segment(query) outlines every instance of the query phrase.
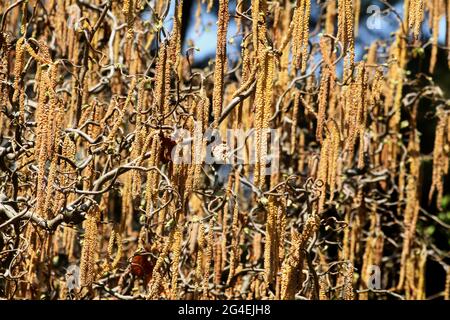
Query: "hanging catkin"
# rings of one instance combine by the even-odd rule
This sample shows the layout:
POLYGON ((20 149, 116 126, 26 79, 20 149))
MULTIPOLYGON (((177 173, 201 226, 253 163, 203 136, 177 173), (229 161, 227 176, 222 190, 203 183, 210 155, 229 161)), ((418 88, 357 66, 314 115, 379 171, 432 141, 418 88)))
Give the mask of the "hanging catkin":
POLYGON ((423 22, 424 16, 424 10, 425 6, 424 4, 425 0, 409 0, 409 7, 408 20, 409 28, 412 29, 414 37, 419 40, 421 28, 423 22))
POLYGON ((204 259, 205 259, 204 264, 204 272, 202 276, 203 278, 202 289, 203 293, 202 295, 203 299, 207 299, 209 294, 209 287, 210 269, 213 252, 214 240, 214 234, 213 229, 214 223, 214 219, 210 219, 208 231, 208 235, 206 239, 206 247, 204 259))
POLYGON ((214 75, 213 104, 213 113, 214 119, 213 126, 215 129, 218 125, 222 110, 224 87, 224 78, 226 70, 227 59, 226 54, 226 42, 229 19, 228 6, 228 0, 220 0, 219 4, 218 21, 217 41, 216 50, 216 55, 214 75))
MULTIPOLYGON (((260 38, 262 33, 261 29, 265 30, 265 19, 264 15, 266 7, 266 0, 251 0, 252 24, 253 49, 253 50, 258 53, 259 45, 260 41, 266 40, 260 38)), ((263 36, 265 37, 265 33, 263 36)))
POLYGON ((440 108, 437 113, 438 121, 436 128, 433 155, 433 163, 432 184, 429 193, 429 199, 430 203, 435 192, 437 192, 437 200, 436 202, 439 209, 442 210, 442 202, 444 190, 443 179, 444 173, 449 169, 445 167, 446 162, 445 159, 447 156, 445 155, 444 148, 446 136, 446 131, 448 114, 440 108))
POLYGON ((169 51, 168 55, 170 63, 169 69, 173 68, 176 73, 178 68, 180 59, 179 59, 181 52, 181 31, 183 0, 176 0, 175 12, 173 22, 173 27, 169 42, 169 51))
POLYGON ((350 263, 346 263, 348 264, 344 264, 344 279, 343 296, 344 300, 352 300, 354 299, 353 280, 353 265, 350 263))
POLYGON ((311 7, 311 0, 297 0, 297 5, 294 11, 293 17, 291 22, 293 27, 292 40, 292 52, 294 64, 296 68, 301 70, 303 74, 306 70, 308 55, 309 26, 310 13, 311 7))
POLYGON ((331 150, 331 137, 328 137, 323 141, 320 153, 320 158, 317 176, 317 179, 319 187, 320 194, 318 204, 318 212, 319 214, 323 211, 325 203, 328 177, 330 160, 329 161, 331 150))
POLYGON ((336 185, 336 181, 339 174, 338 169, 338 163, 340 147, 341 140, 340 135, 340 131, 338 126, 334 120, 330 120, 327 125, 329 133, 329 140, 330 138, 328 153, 328 161, 327 168, 328 166, 327 179, 327 183, 329 187, 330 196, 330 200, 333 201, 336 185))
POLYGON ((123 6, 122 11, 126 18, 127 28, 127 38, 132 38, 134 33, 134 0, 126 0, 123 2, 123 6))
POLYGON ((357 37, 359 32, 359 28, 361 9, 361 0, 354 0, 354 37, 357 37))
POLYGON ((347 55, 350 66, 352 66, 354 61, 354 30, 353 23, 354 25, 353 3, 352 5, 353 0, 338 0, 338 39, 342 42, 344 51, 347 55))
POLYGON ((266 283, 268 284, 272 282, 276 272, 278 268, 278 243, 276 226, 277 218, 277 206, 275 205, 273 197, 269 197, 269 202, 267 208, 266 231, 265 243, 264 252, 264 278, 266 283))
MULTIPOLYGON (((155 209, 156 193, 158 189, 158 179, 159 175, 155 170, 151 170, 147 172, 146 190, 145 188, 146 204, 146 215, 149 219, 151 212, 155 209)), ((151 141, 151 144, 145 142, 145 145, 150 145, 150 157, 148 161, 148 167, 158 166, 160 159, 160 145, 161 141, 160 137, 158 133, 154 133, 149 135, 147 139, 149 141, 151 141)))
POLYGON ((24 58, 25 47, 24 43, 25 39, 26 38, 22 37, 17 40, 16 45, 15 63, 14 66, 14 82, 13 86, 14 88, 13 101, 17 101, 19 94, 20 90, 19 83, 21 77, 21 73, 23 68, 24 62, 25 56, 24 58))
POLYGON ((404 212, 404 226, 403 246, 402 248, 400 274, 399 278, 398 289, 402 289, 404 284, 406 274, 407 262, 408 257, 410 256, 416 230, 420 207, 420 202, 418 186, 420 185, 420 159, 418 156, 420 148, 419 134, 413 134, 409 143, 408 150, 411 156, 410 159, 410 172, 407 179, 406 192, 406 206, 404 212))
POLYGON ((170 69, 168 66, 168 46, 167 42, 162 45, 159 51, 156 67, 156 71, 155 94, 154 101, 156 108, 155 112, 159 112, 162 116, 168 112, 168 108, 170 89, 170 69))
POLYGON ((178 275, 179 273, 178 268, 180 263, 180 259, 182 242, 182 236, 183 236, 181 227, 177 227, 176 231, 175 232, 172 250, 173 258, 172 257, 171 271, 172 275, 171 284, 171 291, 170 298, 175 300, 178 299, 178 275))
POLYGON ((434 73, 435 67, 437 62, 438 48, 439 29, 440 11, 440 1, 438 0, 432 0, 432 9, 431 13, 432 25, 432 39, 431 37, 432 48, 430 62, 429 71, 431 74, 434 73))
POLYGON ((320 46, 323 58, 325 63, 322 72, 319 92, 318 103, 317 121, 316 134, 316 138, 319 142, 323 142, 323 129, 325 121, 326 113, 326 108, 329 103, 330 99, 330 91, 334 89, 334 78, 333 65, 330 59, 330 54, 328 51, 329 46, 324 37, 320 41, 320 46))
POLYGON ((87 217, 84 223, 84 227, 85 231, 83 243, 82 248, 80 264, 80 279, 82 286, 91 286, 95 279, 96 273, 95 268, 96 260, 96 256, 98 248, 98 229, 97 224, 99 221, 99 217, 100 213, 97 205, 93 205, 87 214, 87 217))
POLYGON ((318 215, 312 215, 307 220, 304 226, 302 235, 295 231, 292 236, 292 244, 289 253, 284 262, 282 268, 281 291, 281 299, 286 300, 290 300, 294 299, 296 293, 298 288, 302 283, 302 278, 305 250, 311 238, 315 233, 319 226, 318 215))
POLYGON ((336 11, 336 1, 334 0, 332 1, 328 1, 327 3, 326 12, 325 29, 325 33, 332 35, 336 34, 335 33, 335 29, 336 11))
POLYGON ((446 300, 450 300, 450 266, 447 266, 446 275, 445 287, 444 298, 446 300))

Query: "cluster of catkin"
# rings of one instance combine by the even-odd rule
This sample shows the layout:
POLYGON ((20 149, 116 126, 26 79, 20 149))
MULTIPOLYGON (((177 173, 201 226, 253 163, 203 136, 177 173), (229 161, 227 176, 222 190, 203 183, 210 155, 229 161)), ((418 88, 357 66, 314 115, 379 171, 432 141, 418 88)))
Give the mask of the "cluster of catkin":
POLYGON ((449 299, 450 267, 444 251, 428 234, 432 230, 448 236, 447 223, 426 210, 447 210, 450 128, 448 101, 431 77, 415 81, 408 64, 417 55, 409 48, 424 46, 423 24, 428 13, 431 28, 429 70, 431 75, 439 64, 439 20, 450 15, 450 1, 404 0, 404 21, 387 41, 374 41, 361 58, 355 53, 363 9, 361 1, 343 0, 319 1, 322 10, 313 10, 318 2, 309 0, 191 1, 138 1, 28 1, 12 3, 0 33, 0 87, 1 199, 23 215, 4 225, 3 202, 0 217, 0 273, 12 276, 0 283, 7 298, 113 299, 368 299, 402 297, 409 299, 427 299, 429 280, 446 284, 442 296, 449 299), (217 13, 217 40, 210 64, 199 60, 187 30, 186 8, 195 8, 195 33, 208 30, 203 17, 217 13), (211 153, 225 161, 238 154, 243 163, 205 164, 210 139, 204 136, 209 129, 238 132, 227 142, 211 153), (443 276, 428 280, 427 269, 430 261, 439 261, 443 276), (421 117, 426 111, 436 127, 424 131, 421 117), (374 269, 384 274, 375 280, 381 287, 373 291, 374 269), (241 37, 240 47, 235 57, 230 49, 241 37), (320 11, 324 17, 312 17, 312 13, 320 11), (423 143, 433 138, 433 148, 423 143))

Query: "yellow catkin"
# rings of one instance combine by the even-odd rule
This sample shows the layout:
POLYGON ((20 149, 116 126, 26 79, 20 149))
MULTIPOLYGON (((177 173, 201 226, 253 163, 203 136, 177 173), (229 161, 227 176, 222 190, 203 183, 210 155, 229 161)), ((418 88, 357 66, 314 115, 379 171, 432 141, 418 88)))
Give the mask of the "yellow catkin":
POLYGON ((13 101, 17 101, 19 94, 20 91, 19 82, 21 78, 21 73, 23 68, 25 56, 24 58, 25 47, 24 44, 25 39, 26 38, 22 37, 17 40, 16 45, 16 51, 14 69, 14 82, 13 86, 14 88, 13 101))
POLYGON ((204 264, 204 259, 205 237, 205 232, 203 223, 199 222, 196 222, 196 225, 199 225, 198 229, 197 244, 197 249, 196 266, 195 270, 196 286, 196 290, 199 291, 202 283, 203 278, 204 264))
POLYGON ((220 284, 222 280, 222 270, 223 272, 222 265, 223 265, 222 260, 223 255, 222 252, 222 241, 218 240, 222 238, 216 235, 215 235, 214 239, 213 250, 213 281, 214 285, 220 285, 220 284))
POLYGON ((203 299, 207 299, 209 294, 209 288, 210 268, 212 258, 213 250, 214 231, 213 233, 214 220, 210 219, 208 231, 208 236, 206 240, 206 244, 204 267, 204 272, 202 276, 203 278, 202 284, 203 290, 203 299))
POLYGON ((330 90, 332 90, 334 86, 334 76, 332 70, 332 64, 329 58, 329 54, 326 49, 325 39, 323 37, 320 42, 323 57, 326 62, 322 70, 322 74, 320 84, 319 94, 318 101, 317 122, 316 133, 316 138, 319 142, 323 142, 323 129, 325 120, 326 112, 326 108, 329 103, 330 90))
POLYGON ((446 300, 450 300, 450 267, 447 266, 446 278, 445 282, 445 286, 444 299, 446 300))
POLYGON ((127 38, 131 38, 133 37, 134 29, 134 0, 126 0, 123 2, 123 6, 122 11, 126 18, 127 28, 127 38))
POLYGON ((136 86, 136 78, 132 78, 130 85, 129 91, 127 97, 125 101, 119 110, 119 114, 115 120, 110 132, 109 133, 106 139, 107 142, 110 143, 112 142, 119 128, 122 124, 122 122, 125 116, 125 112, 127 111, 129 107, 132 102, 132 99, 134 94, 134 90, 136 86))
POLYGON ((338 174, 339 176, 338 169, 338 163, 340 147, 341 142, 340 133, 339 129, 335 121, 328 121, 328 128, 330 136, 330 143, 328 153, 328 165, 327 183, 329 187, 330 193, 330 200, 333 200, 336 186, 336 181, 338 174))
MULTIPOLYGON (((350 86, 350 90, 347 90, 347 102, 348 104, 347 109, 349 130, 348 135, 346 148, 348 149, 349 157, 349 161, 351 162, 353 158, 355 144, 358 137, 359 136, 362 142, 364 133, 366 116, 365 113, 367 82, 367 76, 364 62, 358 65, 355 82, 350 86)), ((360 145, 360 154, 361 156, 363 151, 363 145, 360 145)))
POLYGON ((166 76, 170 75, 170 70, 167 70, 167 59, 168 44, 166 43, 161 46, 159 52, 156 67, 156 77, 155 86, 154 101, 156 109, 159 113, 164 114, 166 110, 167 103, 169 98, 170 82, 166 81, 166 76))
POLYGON ((179 58, 181 51, 181 30, 182 16, 183 0, 177 0, 176 2, 174 18, 172 31, 169 42, 169 51, 168 55, 170 64, 169 70, 172 67, 176 73, 179 63, 179 58))
MULTIPOLYGON (((363 262, 361 270, 361 278, 360 289, 367 289, 370 284, 371 271, 370 266, 380 266, 384 244, 384 236, 381 230, 380 216, 377 212, 377 205, 373 204, 371 210, 370 224, 369 231, 369 235, 366 242, 365 247, 363 258, 363 262)), ((361 300, 368 300, 368 292, 358 293, 358 298, 361 300)))
POLYGON ((441 109, 439 109, 437 113, 438 121, 436 128, 433 155, 433 163, 432 184, 429 193, 430 202, 435 192, 437 192, 437 205, 439 209, 442 209, 442 201, 444 189, 443 178, 444 172, 448 169, 444 167, 446 162, 445 160, 446 156, 444 151, 445 139, 445 135, 447 120, 448 116, 446 112, 441 109))
POLYGON ((58 157, 54 156, 51 162, 48 175, 44 205, 42 212, 45 217, 48 218, 53 218, 54 215, 53 212, 55 208, 53 207, 54 201, 53 197, 55 178, 56 178, 57 162, 57 158, 58 157))
POLYGON ((255 98, 256 109, 255 120, 256 139, 255 140, 256 147, 255 164, 254 183, 261 188, 263 188, 265 184, 266 165, 268 142, 267 131, 269 127, 269 120, 272 114, 271 112, 274 72, 274 58, 273 54, 267 50, 261 50, 258 57, 259 63, 259 68, 257 76, 257 80, 255 98))
POLYGON ((278 259, 278 255, 274 248, 278 250, 278 243, 276 226, 277 214, 277 208, 274 202, 273 197, 270 197, 267 209, 266 232, 264 251, 264 277, 266 283, 271 283, 275 275, 277 269, 278 259))
POLYGON ((292 22, 293 28, 293 35, 292 51, 294 64, 296 68, 301 70, 303 74, 306 70, 308 55, 309 26, 310 13, 311 7, 311 0, 298 0, 297 5, 294 11, 292 22))
POLYGON ((180 262, 182 239, 183 233, 182 235, 182 230, 179 226, 175 232, 172 250, 173 258, 172 257, 171 272, 172 276, 171 283, 171 299, 178 299, 178 276, 179 272, 178 269, 180 262))
POLYGON ((253 48, 254 52, 258 52, 260 37, 260 33, 261 35, 260 29, 265 29, 265 23, 264 14, 265 4, 266 6, 265 0, 253 0, 251 1, 252 23, 252 28, 253 48))
POLYGON ((82 286, 91 286, 95 280, 96 274, 95 266, 96 262, 96 256, 98 248, 98 229, 97 224, 99 221, 99 213, 98 208, 95 204, 87 213, 87 217, 84 223, 84 227, 85 231, 81 254, 80 265, 80 279, 82 286))
POLYGON ((328 293, 327 295, 328 286, 325 275, 319 278, 319 300, 328 300, 328 293))
POLYGON ((223 98, 224 88, 224 77, 226 70, 227 59, 226 54, 226 42, 229 19, 228 6, 228 0, 219 0, 218 24, 216 54, 215 66, 214 75, 213 102, 212 104, 213 108, 213 114, 214 118, 213 127, 216 128, 218 124, 222 111, 223 98))
POLYGON ((52 133, 52 118, 48 115, 52 112, 51 108, 52 106, 47 99, 49 93, 50 81, 48 72, 43 72, 41 81, 39 87, 38 109, 36 112, 36 116, 37 120, 35 154, 39 170, 37 180, 36 195, 37 201, 36 206, 36 210, 39 215, 43 213, 45 201, 45 185, 46 163, 51 149, 50 144, 52 143, 51 139, 52 133))
POLYGON ((297 286, 301 285, 301 279, 304 262, 304 252, 311 238, 318 229, 319 225, 318 215, 311 215, 306 222, 302 234, 295 232, 293 234, 292 244, 287 257, 286 258, 281 269, 282 270, 281 289, 281 299, 286 300, 291 300, 295 298, 295 294, 297 291, 297 286))
MULTIPOLYGON (((151 170, 147 172, 146 193, 146 214, 149 218, 151 213, 154 209, 155 201, 155 195, 158 188, 158 175, 155 170, 151 170)), ((150 158, 148 161, 148 166, 157 166, 159 162, 160 158, 160 151, 159 146, 160 142, 160 138, 158 134, 148 135, 148 140, 152 141, 150 150, 150 158)))
POLYGON ((423 24, 424 15, 425 1, 423 0, 410 0, 409 3, 409 8, 408 21, 409 27, 413 32, 414 37, 419 40, 421 30, 422 22, 423 24))
POLYGON ((354 37, 357 37, 359 32, 359 28, 361 9, 361 0, 354 0, 354 37))
MULTIPOLYGON (((404 29, 400 27, 396 34, 395 41, 390 48, 390 57, 392 61, 386 77, 387 81, 387 85, 384 94, 386 98, 384 104, 384 113, 386 114, 392 110, 394 114, 389 120, 389 128, 392 130, 397 132, 399 129, 401 117, 401 107, 403 91, 403 86, 405 79, 405 69, 407 61, 407 54, 406 41, 402 31, 404 29)), ((398 136, 394 135, 386 144, 386 155, 390 155, 383 158, 383 164, 393 170, 396 170, 395 166, 397 157, 399 152, 398 136)))
POLYGON ((410 256, 416 230, 420 207, 420 202, 418 186, 420 185, 420 159, 418 156, 420 149, 419 134, 414 134, 409 142, 408 151, 410 154, 410 173, 407 179, 406 192, 406 206, 404 212, 404 217, 403 222, 405 227, 403 239, 403 244, 401 257, 399 282, 397 286, 400 290, 403 286, 406 274, 407 258, 410 256))
POLYGON ((293 104, 292 116, 291 135, 291 139, 290 152, 292 156, 296 151, 297 153, 297 133, 298 117, 300 105, 300 92, 296 91, 293 96, 294 101, 293 104))
POLYGON ((113 255, 114 244, 116 244, 117 248, 116 250, 116 254, 112 262, 111 263, 111 268, 112 270, 116 268, 122 256, 123 250, 122 242, 122 238, 120 234, 117 230, 113 228, 111 232, 110 239, 108 246, 108 249, 107 249, 110 259, 113 255))
POLYGON ((342 42, 343 46, 343 50, 347 53, 348 61, 352 67, 354 60, 354 30, 353 23, 354 25, 353 10, 353 0, 338 0, 338 39, 342 42))
MULTIPOLYGON (((176 228, 172 228, 172 229, 168 237, 165 238, 165 243, 155 264, 152 273, 152 278, 148 286, 149 287, 146 299, 157 299, 161 292, 161 288, 163 280, 163 270, 162 270, 164 262, 168 255, 169 251, 172 247, 174 237, 176 228)), ((176 224, 179 222, 175 218, 174 223, 176 224)))
POLYGON ((432 47, 430 61, 429 71, 430 73, 434 73, 435 67, 437 62, 438 48, 439 29, 440 11, 440 1, 438 0, 432 0, 432 10, 431 14, 432 24, 432 36, 431 41, 432 47))
POLYGON ((336 10, 336 1, 332 0, 334 1, 329 1, 327 2, 326 13, 325 28, 325 32, 328 34, 334 35, 335 31, 336 10))
POLYGON ((221 269, 222 271, 225 267, 226 263, 228 254, 227 245, 227 236, 229 232, 230 227, 228 223, 229 209, 230 201, 226 201, 225 205, 224 206, 222 217, 222 225, 221 246, 221 255, 222 253, 221 262, 221 269))
POLYGON ((325 121, 325 117, 326 107, 328 104, 329 82, 330 76, 330 69, 324 69, 321 80, 320 84, 320 88, 318 100, 318 106, 316 135, 316 139, 321 142, 323 141, 323 125, 325 121))
POLYGON ((348 263, 344 265, 344 279, 343 296, 344 300, 354 300, 353 279, 353 265, 350 263, 348 263))
POLYGON ((319 184, 319 189, 320 193, 318 205, 318 213, 320 214, 324 208, 326 198, 326 194, 328 177, 328 173, 330 169, 329 167, 330 161, 329 161, 331 149, 331 137, 327 137, 323 142, 320 154, 320 159, 317 176, 317 180, 319 184))

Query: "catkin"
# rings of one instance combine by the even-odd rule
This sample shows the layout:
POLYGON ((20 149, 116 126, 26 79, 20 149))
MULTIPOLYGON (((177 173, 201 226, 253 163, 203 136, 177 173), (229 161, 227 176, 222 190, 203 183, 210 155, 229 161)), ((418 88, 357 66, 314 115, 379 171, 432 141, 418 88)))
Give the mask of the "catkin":
POLYGON ((87 217, 84 223, 85 234, 84 237, 81 255, 80 266, 80 279, 82 286, 91 286, 95 280, 96 274, 95 268, 96 260, 96 256, 98 248, 98 229, 97 224, 99 221, 99 213, 97 205, 93 205, 87 213, 87 217))
POLYGON ((271 109, 273 88, 274 70, 274 58, 272 53, 268 52, 268 50, 264 50, 259 55, 258 59, 260 64, 258 72, 255 97, 256 111, 255 118, 256 128, 256 137, 255 141, 256 147, 256 158, 254 178, 254 183, 261 188, 263 188, 265 184, 266 166, 268 142, 267 131, 269 127, 269 120, 271 116, 271 109))
POLYGON ((329 103, 330 97, 330 93, 334 88, 334 78, 333 65, 330 59, 330 54, 328 51, 328 46, 325 39, 323 37, 320 41, 320 47, 325 64, 322 70, 322 77, 320 81, 319 98, 319 105, 317 113, 317 117, 316 138, 321 143, 323 139, 323 128, 325 121, 326 112, 326 108, 329 103))
POLYGON ((326 13, 325 28, 325 32, 328 34, 334 35, 335 31, 336 10, 336 1, 332 0, 334 1, 329 1, 327 2, 326 13))
POLYGON ((450 267, 447 266, 446 278, 445 285, 444 299, 446 300, 450 300, 450 267))
POLYGON ((122 11, 126 18, 127 28, 127 38, 131 38, 133 37, 134 29, 134 0, 126 0, 123 2, 123 6, 122 11))
POLYGON ((208 231, 208 236, 206 240, 206 245, 204 266, 203 281, 202 285, 203 289, 203 296, 202 294, 203 299, 208 299, 209 289, 210 267, 213 253, 213 249, 214 231, 213 233, 214 220, 210 219, 208 231))
POLYGON ((177 0, 176 2, 173 27, 169 42, 169 51, 168 56, 170 64, 169 68, 173 68, 175 72, 179 65, 179 58, 181 51, 181 30, 182 16, 183 0, 177 0))
POLYGON ((353 1, 354 5, 354 37, 357 37, 359 32, 360 17, 361 11, 361 0, 355 0, 353 1))
POLYGON ((267 210, 266 231, 265 243, 264 252, 264 276, 266 284, 272 282, 277 270, 278 256, 277 252, 278 246, 277 232, 276 228, 277 212, 277 207, 274 202, 274 199, 270 196, 267 210))
POLYGON ((338 0, 338 39, 342 42, 343 46, 343 50, 347 53, 348 61, 352 67, 354 60, 354 30, 353 23, 354 25, 353 11, 353 7, 352 0, 338 0))
POLYGON ((432 27, 432 39, 431 37, 432 48, 430 60, 429 72, 432 74, 434 72, 437 61, 438 49, 439 28, 440 12, 440 1, 438 0, 432 0, 432 9, 431 13, 432 27))
POLYGON ((297 287, 297 286, 301 284, 301 278, 304 261, 305 250, 312 236, 317 230, 319 226, 318 215, 312 215, 306 221, 302 235, 295 231, 293 234, 292 244, 289 253, 284 262, 282 268, 281 291, 281 299, 286 300, 290 300, 294 299, 297 287))
POLYGON ((445 136, 448 114, 441 109, 439 109, 437 113, 438 121, 436 128, 433 155, 433 161, 432 184, 429 193, 429 200, 430 202, 435 192, 437 192, 437 200, 436 202, 439 209, 442 210, 442 201, 444 189, 443 181, 443 177, 444 173, 448 168, 445 167, 446 162, 445 160, 446 156, 444 152, 445 136))
POLYGON ((327 175, 327 183, 329 187, 330 197, 331 202, 334 198, 334 195, 336 186, 336 182, 338 174, 338 163, 340 147, 341 142, 340 135, 340 131, 335 121, 328 121, 328 127, 330 138, 328 154, 328 161, 327 168, 328 166, 327 175))
POLYGON ((16 51, 14 69, 14 82, 13 86, 14 88, 13 101, 17 101, 20 91, 19 82, 21 78, 21 73, 23 68, 24 62, 25 56, 24 58, 25 47, 24 43, 25 39, 26 38, 22 37, 17 40, 16 45, 16 51))
POLYGON ((327 137, 322 144, 320 155, 320 159, 317 176, 317 180, 319 184, 319 189, 320 193, 318 205, 318 213, 320 214, 324 208, 326 198, 326 194, 328 177, 328 173, 330 169, 329 167, 330 161, 331 137, 327 137))
POLYGON ((125 101, 119 110, 119 114, 115 120, 110 132, 106 139, 107 142, 110 143, 113 141, 114 137, 122 123, 124 116, 125 118, 125 113, 132 102, 133 94, 134 94, 134 90, 136 86, 136 78, 132 78, 132 79, 127 97, 125 101))
POLYGON ((111 263, 111 268, 112 270, 116 268, 122 256, 123 250, 122 242, 122 238, 120 232, 114 228, 113 228, 111 232, 110 239, 107 250, 110 258, 113 256, 113 251, 114 245, 115 243, 117 247, 116 251, 116 255, 111 263))
POLYGON ((292 52, 294 64, 296 68, 301 70, 302 74, 306 71, 308 52, 309 27, 309 23, 311 6, 311 0, 297 0, 297 6, 294 11, 292 22, 293 28, 293 35, 292 52))
POLYGON ((343 295, 344 300, 352 300, 354 299, 353 280, 353 265, 350 263, 344 265, 344 286, 343 290, 344 296, 343 295))
POLYGON ((409 28, 412 29, 414 37, 417 39, 419 39, 421 28, 423 22, 424 16, 424 9, 425 7, 424 0, 410 0, 409 3, 409 7, 408 20, 409 28))
MULTIPOLYGON (((149 218, 151 213, 154 209, 155 203, 155 196, 157 191, 158 183, 158 175, 155 170, 151 170, 147 172, 146 190, 145 188, 146 204, 146 214, 149 218)), ((150 159, 148 161, 148 166, 157 166, 160 160, 160 139, 159 134, 155 133, 153 135, 149 135, 147 139, 149 141, 151 141, 150 155, 150 159)), ((146 146, 149 143, 145 143, 146 146)))
POLYGON ((178 297, 178 291, 177 287, 178 279, 178 273, 179 273, 178 269, 180 261, 181 250, 182 242, 182 230, 179 226, 175 232, 172 250, 173 257, 172 260, 171 271, 172 275, 171 284, 171 299, 177 299, 178 297))
POLYGON ((222 110, 224 87, 224 77, 226 70, 226 42, 229 19, 228 6, 228 0, 219 0, 218 24, 215 67, 214 74, 214 78, 213 101, 212 106, 214 119, 213 126, 215 129, 218 125, 222 110))

